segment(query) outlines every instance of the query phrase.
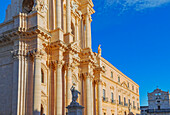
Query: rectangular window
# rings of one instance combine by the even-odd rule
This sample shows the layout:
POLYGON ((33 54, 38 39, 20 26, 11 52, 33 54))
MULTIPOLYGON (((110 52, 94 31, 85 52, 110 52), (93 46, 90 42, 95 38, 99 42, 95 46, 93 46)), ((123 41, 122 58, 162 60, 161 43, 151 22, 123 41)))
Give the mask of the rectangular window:
POLYGON ((103 89, 103 97, 105 97, 105 89, 103 89))
POLYGON ((113 72, 111 72, 111 78, 113 78, 113 72))
POLYGON ((118 82, 120 82, 120 77, 118 75, 118 82))
POLYGON ((113 91, 111 94, 111 98, 113 101, 114 98, 113 91))
POLYGON ((128 99, 128 103, 130 106, 130 99, 128 99))
POLYGON ((128 83, 128 89, 129 87, 129 81, 128 83))
POLYGON ((121 102, 121 96, 119 94, 119 105, 121 102))
POLYGON ((126 98, 124 96, 124 103, 126 103, 126 98))
POLYGON ((135 106, 135 101, 133 101, 133 106, 135 106))
POLYGON ((132 90, 134 90, 134 86, 132 86, 132 90))

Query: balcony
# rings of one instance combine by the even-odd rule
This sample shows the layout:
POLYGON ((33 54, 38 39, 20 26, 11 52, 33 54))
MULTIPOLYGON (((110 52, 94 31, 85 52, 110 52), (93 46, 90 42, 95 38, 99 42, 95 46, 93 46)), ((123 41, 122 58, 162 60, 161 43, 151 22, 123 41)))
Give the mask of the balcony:
POLYGON ((101 98, 103 99, 103 102, 108 102, 108 98, 106 97, 101 98))
POLYGON ((124 106, 128 107, 128 103, 124 103, 124 106))
POLYGON ((133 109, 136 109, 136 106, 133 106, 133 109))
POLYGON ((111 103, 114 104, 116 104, 116 100, 111 99, 111 103))
POLYGON ((123 106, 123 102, 118 102, 120 103, 118 104, 123 106))

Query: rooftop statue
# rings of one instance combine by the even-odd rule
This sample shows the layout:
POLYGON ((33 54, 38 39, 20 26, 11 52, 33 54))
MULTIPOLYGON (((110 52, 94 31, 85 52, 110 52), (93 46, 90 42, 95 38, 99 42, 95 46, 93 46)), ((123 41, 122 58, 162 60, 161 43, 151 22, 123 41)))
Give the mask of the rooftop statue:
POLYGON ((98 48, 98 55, 101 56, 101 45, 99 45, 98 48))

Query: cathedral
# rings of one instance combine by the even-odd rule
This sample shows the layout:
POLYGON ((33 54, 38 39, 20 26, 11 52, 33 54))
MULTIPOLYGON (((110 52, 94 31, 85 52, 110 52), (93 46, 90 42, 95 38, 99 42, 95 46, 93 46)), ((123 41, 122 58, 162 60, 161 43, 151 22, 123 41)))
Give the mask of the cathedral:
POLYGON ((77 100, 84 108, 83 115, 128 115, 129 111, 135 114, 140 114, 139 89, 139 85, 121 72, 101 56, 102 51, 99 44, 97 53, 92 51, 91 36, 91 24, 92 20, 91 15, 95 13, 92 0, 12 0, 6 11, 6 17, 3 23, 0 24, 0 115, 66 115, 67 111, 66 107, 70 104, 72 97, 70 89, 73 84, 81 94, 77 100))

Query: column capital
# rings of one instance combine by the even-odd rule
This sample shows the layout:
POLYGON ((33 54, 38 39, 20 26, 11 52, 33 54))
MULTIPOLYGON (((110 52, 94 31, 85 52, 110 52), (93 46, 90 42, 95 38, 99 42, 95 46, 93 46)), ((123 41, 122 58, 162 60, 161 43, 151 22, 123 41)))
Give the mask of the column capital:
POLYGON ((93 80, 93 75, 91 73, 85 72, 86 73, 82 73, 85 79, 88 79, 89 78, 93 80))
POLYGON ((98 83, 96 84, 102 84, 102 80, 100 79, 98 79, 94 80, 98 83))
POLYGON ((28 52, 27 55, 29 56, 33 56, 35 58, 40 58, 41 59, 43 54, 41 50, 34 49, 34 50, 28 52))
POLYGON ((64 64, 65 62, 64 61, 60 61, 56 60, 57 61, 51 61, 51 63, 55 69, 59 67, 60 69, 64 64))
POLYGON ((24 53, 20 50, 13 50, 12 52, 11 50, 12 57, 15 61, 16 60, 20 58, 22 56, 27 56, 23 54, 26 54, 24 53))
POLYGON ((65 67, 66 65, 66 69, 72 69, 73 65, 73 63, 66 62, 65 67))

